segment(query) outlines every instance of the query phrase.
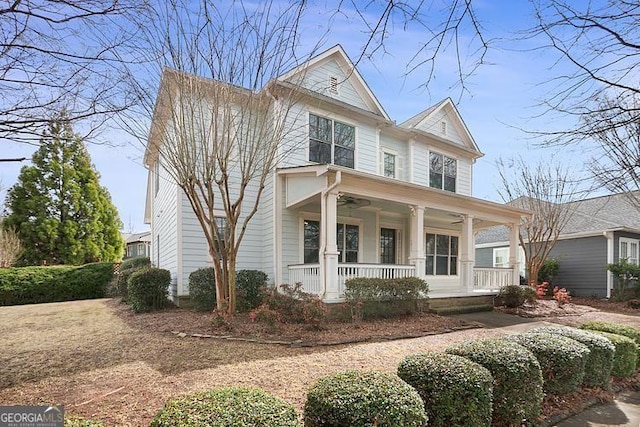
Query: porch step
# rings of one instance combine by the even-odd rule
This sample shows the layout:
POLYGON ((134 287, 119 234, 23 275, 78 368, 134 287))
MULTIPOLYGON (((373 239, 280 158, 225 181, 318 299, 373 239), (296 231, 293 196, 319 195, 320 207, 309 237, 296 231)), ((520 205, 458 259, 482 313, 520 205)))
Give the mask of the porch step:
POLYGON ((429 298, 429 311, 433 312, 439 315, 468 313, 482 311, 489 311, 493 310, 493 295, 484 295, 480 296, 468 296, 439 298, 429 298))

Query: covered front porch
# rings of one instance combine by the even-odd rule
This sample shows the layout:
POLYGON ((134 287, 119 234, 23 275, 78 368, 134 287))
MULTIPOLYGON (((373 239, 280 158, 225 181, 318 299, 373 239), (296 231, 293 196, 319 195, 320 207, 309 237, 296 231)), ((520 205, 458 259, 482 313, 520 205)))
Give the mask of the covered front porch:
POLYGON ((479 268, 475 266, 475 233, 482 229, 501 224, 510 226, 511 253, 517 254, 519 223, 528 212, 450 192, 329 165, 320 165, 280 170, 278 177, 281 190, 278 194, 280 210, 276 213, 281 238, 278 243, 281 247, 277 282, 282 283, 302 283, 304 290, 318 295, 326 302, 342 301, 346 281, 354 277, 386 278, 419 277, 429 282, 430 298, 476 295, 494 293, 503 286, 519 283, 519 268, 516 257, 512 257, 508 268, 479 268))

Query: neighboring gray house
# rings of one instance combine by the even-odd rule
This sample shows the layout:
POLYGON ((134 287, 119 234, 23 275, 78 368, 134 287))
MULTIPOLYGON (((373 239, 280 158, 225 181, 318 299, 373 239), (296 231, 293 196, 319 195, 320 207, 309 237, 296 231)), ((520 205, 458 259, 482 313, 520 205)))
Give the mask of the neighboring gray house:
MULTIPOLYGON (((553 280, 555 285, 567 288, 574 296, 587 296, 610 297, 615 278, 605 267, 610 263, 616 263, 623 259, 638 265, 640 238, 640 216, 638 210, 629 201, 627 194, 617 194, 587 199, 570 203, 575 211, 549 256, 558 260, 560 265, 559 275, 553 280)), ((476 266, 500 268, 509 257, 508 228, 499 226, 477 233, 476 238, 476 266)), ((522 257, 522 250, 518 256, 520 261, 522 257)))
MULTIPOLYGON (((510 236, 511 247, 517 248, 517 227, 528 211, 471 197, 473 164, 482 154, 452 101, 448 98, 399 124, 389 117, 342 48, 335 46, 274 80, 261 89, 268 92, 293 87, 304 96, 288 111, 284 121, 291 131, 279 143, 282 159, 267 181, 257 212, 249 224, 238 254, 237 269, 258 269, 266 272, 274 283, 302 283, 304 290, 318 295, 326 302, 342 301, 345 281, 353 277, 420 277, 429 281, 431 298, 473 295, 517 280, 517 264, 501 269, 477 269, 474 260, 474 231, 502 224, 513 225, 516 232, 510 236)), ((144 160, 149 169, 145 218, 152 231, 152 263, 172 273, 171 295, 176 299, 188 295, 188 277, 191 272, 212 263, 202 230, 185 195, 171 178, 159 147, 171 141, 162 131, 173 127, 168 118, 173 104, 162 97, 181 88, 172 86, 171 71, 165 70, 144 160)), ((202 85, 203 90, 224 85, 213 80, 193 77, 194 84, 202 85)), ((249 187, 246 200, 253 200, 255 190, 249 187)), ((224 220, 224 211, 216 208, 213 214, 224 220)), ((228 90, 242 92, 241 88, 229 86, 228 90)), ((278 108, 269 114, 283 114, 278 108)))
POLYGON ((124 257, 124 259, 139 257, 150 257, 151 253, 151 231, 146 231, 146 232, 127 234, 123 234, 123 238, 125 239, 126 243, 126 247, 124 257))

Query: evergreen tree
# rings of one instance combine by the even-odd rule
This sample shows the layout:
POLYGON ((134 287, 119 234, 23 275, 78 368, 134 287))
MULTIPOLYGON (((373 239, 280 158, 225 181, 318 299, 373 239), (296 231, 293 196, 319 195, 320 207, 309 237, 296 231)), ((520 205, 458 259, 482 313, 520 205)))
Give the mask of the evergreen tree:
POLYGON ((74 133, 68 119, 63 114, 51 121, 39 148, 32 157, 32 166, 22 167, 17 183, 8 191, 7 202, 9 214, 3 224, 8 227, 14 227, 19 234, 24 248, 21 263, 25 265, 54 264, 80 264, 99 261, 117 261, 122 257, 124 242, 119 231, 121 224, 118 213, 107 190, 99 184, 99 175, 93 166, 87 150, 81 138, 74 133))

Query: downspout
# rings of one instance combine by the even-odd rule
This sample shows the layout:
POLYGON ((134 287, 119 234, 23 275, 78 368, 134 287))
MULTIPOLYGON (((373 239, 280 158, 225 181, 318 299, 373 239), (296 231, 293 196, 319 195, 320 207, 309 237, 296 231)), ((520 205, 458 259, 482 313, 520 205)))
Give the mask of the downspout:
MULTIPOLYGON (((603 234, 607 241, 607 264, 614 264, 614 233, 610 231, 604 231, 603 234)), ((613 273, 607 270, 606 271, 607 278, 606 283, 607 283, 606 296, 607 300, 611 298, 611 293, 613 286, 613 273)))
POLYGON ((324 269, 324 253, 326 249, 326 242, 327 218, 326 207, 328 194, 341 184, 341 172, 339 169, 336 173, 334 182, 321 192, 321 234, 323 237, 321 240, 321 245, 319 249, 319 256, 322 256, 320 266, 320 278, 322 285, 322 293, 319 298, 324 299, 326 292, 326 279, 324 269))

